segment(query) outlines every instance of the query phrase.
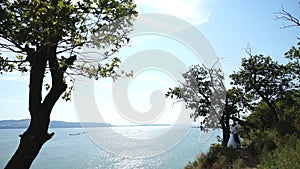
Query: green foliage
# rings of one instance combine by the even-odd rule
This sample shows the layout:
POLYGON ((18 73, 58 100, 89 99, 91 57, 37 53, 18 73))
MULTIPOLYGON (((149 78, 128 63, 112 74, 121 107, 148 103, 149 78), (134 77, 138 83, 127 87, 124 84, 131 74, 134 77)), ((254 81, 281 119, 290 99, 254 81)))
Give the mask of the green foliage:
POLYGON ((252 94, 258 98, 262 99, 266 99, 273 103, 275 101, 282 96, 285 92, 289 90, 291 86, 291 80, 293 80, 289 75, 289 69, 284 65, 279 64, 275 61, 272 60, 270 56, 257 55, 251 56, 248 59, 244 58, 241 65, 242 69, 229 76, 233 79, 232 85, 242 85, 246 94, 252 94))
POLYGON ((212 128, 216 126, 219 121, 221 117, 221 112, 223 108, 223 102, 226 94, 226 90, 224 87, 223 82, 224 76, 220 70, 204 68, 206 67, 199 65, 192 65, 187 72, 182 74, 185 80, 186 81, 179 86, 174 88, 170 88, 168 92, 167 91, 166 96, 176 100, 182 101, 186 104, 186 108, 194 110, 192 114, 191 112, 190 117, 196 120, 199 116, 204 117, 204 120, 199 123, 204 127, 210 127, 212 128))
MULTIPOLYGON (((27 0, 12 1, 6 0, 0 2, 0 24, 2 29, 0 31, 1 37, 8 38, 12 42, 20 45, 22 44, 26 44, 30 46, 37 46, 46 45, 53 42, 53 38, 58 38, 57 40, 67 44, 82 46, 87 39, 87 34, 95 35, 100 32, 103 33, 101 28, 112 23, 121 17, 131 16, 131 15, 136 14, 135 7, 131 0, 122 1, 110 0, 88 0, 82 1, 60 0, 55 1, 49 0, 35 0, 31 1, 27 0)), ((111 36, 107 42, 113 40, 113 36, 111 36)))
POLYGON ((296 92, 291 92, 283 97, 285 98, 281 100, 280 100, 276 103, 276 107, 280 110, 280 114, 279 114, 281 119, 283 120, 291 118, 293 118, 298 115, 300 115, 300 95, 299 91, 294 91, 296 92))
POLYGON ((252 56, 250 53, 250 57, 246 59, 246 58, 243 59, 241 64, 242 68, 237 72, 235 72, 230 76, 233 80, 232 84, 238 86, 242 88, 246 95, 253 95, 253 102, 257 102, 262 101, 266 103, 272 114, 272 120, 278 121, 278 117, 279 111, 276 107, 276 103, 281 100, 284 100, 287 95, 294 91, 295 83, 295 77, 289 64, 285 65, 279 64, 278 62, 274 61, 269 56, 257 55, 252 56))
POLYGON ((293 120, 293 126, 299 133, 300 135, 300 115, 296 116, 293 120))
MULTIPOLYGON (((293 125, 295 124, 294 121, 296 119, 288 119, 284 120, 281 120, 278 124, 277 128, 278 134, 281 137, 283 137, 287 135, 291 135, 296 134, 300 136, 300 130, 296 130, 298 129, 293 125)), ((297 119, 299 118, 298 116, 297 119)))
POLYGON ((186 107, 195 110, 193 114, 189 115, 196 120, 197 117, 202 116, 206 116, 210 111, 210 107, 211 103, 210 96, 212 92, 212 87, 211 89, 212 84, 207 70, 202 66, 198 65, 194 65, 190 67, 188 71, 183 74, 184 80, 185 78, 185 83, 178 87, 173 88, 169 88, 169 90, 165 95, 166 97, 170 97, 175 99, 179 99, 185 102, 186 103, 186 107))
POLYGON ((273 127, 274 123, 272 116, 273 116, 270 110, 266 104, 267 103, 261 102, 260 102, 257 107, 256 107, 254 112, 250 114, 247 118, 247 124, 253 132, 262 131, 269 129, 272 127, 273 127))
POLYGON ((23 73, 28 71, 28 65, 24 63, 23 62, 23 55, 16 55, 16 59, 15 61, 11 61, 7 56, 7 58, 3 58, 0 53, 0 74, 3 74, 5 72, 14 72, 12 71, 17 70, 23 73))
POLYGON ((293 136, 289 136, 281 140, 283 142, 276 150, 272 151, 264 151, 264 152, 261 156, 260 162, 261 164, 261 168, 270 169, 278 169, 276 168, 285 169, 299 169, 300 167, 300 161, 299 163, 300 155, 300 140, 296 138, 298 137, 293 136))
POLYGON ((15 67, 16 66, 12 63, 7 62, 8 58, 4 59, 4 58, 0 56, 0 73, 2 74, 4 72, 12 72, 15 67))
MULTIPOLYGON (((60 71, 66 74, 62 77, 67 78, 65 75, 81 75, 96 79, 110 77, 114 79, 122 75, 129 76, 133 73, 117 72, 120 63, 120 59, 115 57, 111 59, 109 57, 129 41, 128 34, 132 29, 132 23, 137 13, 135 10, 136 5, 130 0, 86 0, 82 1, 60 0, 23 0, 15 1, 5 0, 0 2, 0 47, 3 51, 10 52, 9 56, 5 58, 0 55, 0 73, 16 70, 26 72, 31 69, 33 61, 38 57, 46 57, 48 65, 46 71, 60 71), (88 57, 79 55, 80 54, 76 51, 85 45, 94 48, 100 48, 104 51, 93 59, 88 57), (53 47, 55 56, 50 59, 51 51, 53 47), (47 48, 46 53, 39 53, 45 48, 47 48), (16 56, 12 57, 13 52, 16 56), (74 62, 78 59, 80 61, 74 62)), ((67 88, 62 97, 64 100, 70 100, 73 85, 67 88)), ((50 90, 53 85, 47 84, 43 86, 47 89, 45 90, 50 90)), ((64 82, 66 85, 66 78, 64 82)))
POLYGON ((68 87, 64 93, 63 93, 61 98, 66 101, 71 101, 72 91, 74 90, 74 86, 72 85, 68 87))
POLYGON ((293 59, 300 59, 300 42, 298 42, 297 46, 293 46, 289 51, 285 53, 286 58, 293 59))
POLYGON ((300 76, 300 61, 299 63, 300 55, 300 40, 297 45, 298 46, 293 46, 289 51, 285 53, 285 57, 289 59, 290 59, 291 63, 290 61, 288 64, 290 67, 295 76, 299 78, 300 76))
MULTIPOLYGON (((59 63, 59 67, 64 69, 69 68, 74 69, 77 74, 89 76, 92 72, 85 74, 80 73, 76 66, 71 66, 74 62, 66 62, 71 57, 77 54, 76 50, 84 45, 104 49, 103 53, 97 57, 100 62, 106 59, 129 41, 128 34, 131 30, 133 20, 137 13, 135 10, 136 5, 130 0, 88 0, 82 1, 60 0, 25 0, 15 1, 5 0, 0 2, 0 40, 1 38, 0 48, 7 51, 18 54, 13 58, 10 56, 5 59, 0 56, 0 72, 10 72, 14 70, 25 72, 31 68, 28 63, 32 60, 29 56, 40 51, 42 47, 46 46, 55 48, 59 63), (65 55, 70 57, 59 56, 62 52, 65 55)), ((99 72, 93 72, 96 78, 101 77, 106 77, 115 72, 108 73, 111 69, 107 69, 107 65, 102 65, 102 63, 98 62, 97 64, 104 69, 95 69, 99 72)), ((84 62, 96 62, 83 57, 79 59, 84 62)), ((117 62, 113 60, 110 65, 114 66, 117 62)))
POLYGON ((232 120, 236 121, 240 121, 239 122, 242 126, 243 124, 244 123, 240 120, 245 118, 244 114, 248 112, 250 111, 248 110, 253 110, 253 107, 254 103, 252 103, 253 97, 253 95, 249 94, 244 94, 243 90, 240 88, 233 87, 233 88, 227 90, 227 94, 225 106, 224 108, 227 113, 228 111, 228 114, 232 120))
POLYGON ((189 162, 185 168, 186 169, 209 169, 228 168, 232 168, 230 167, 233 162, 236 163, 235 166, 241 166, 244 164, 237 163, 234 161, 238 158, 239 154, 236 150, 222 146, 223 145, 216 144, 218 145, 213 145, 211 146, 209 151, 207 154, 203 154, 197 157, 197 159, 193 162, 189 162))
POLYGON ((260 156, 263 152, 268 151, 272 151, 276 149, 277 147, 277 146, 275 142, 276 134, 274 134, 274 132, 261 131, 257 131, 255 135, 255 139, 254 137, 251 143, 250 142, 249 148, 252 154, 256 156, 260 156))
POLYGON ((239 158, 233 162, 231 167, 229 168, 234 169, 239 169, 246 168, 244 160, 240 158, 239 158))
POLYGON ((251 135, 252 141, 249 146, 249 148, 255 157, 260 160, 260 164, 261 168, 299 168, 299 142, 300 135, 299 124, 300 119, 299 106, 300 106, 299 101, 298 92, 284 96, 287 99, 278 101, 276 105, 277 109, 280 110, 280 117, 278 122, 274 122, 271 118, 272 114, 269 108, 264 102, 260 102, 253 113, 247 118, 247 125, 251 126, 251 135))
MULTIPOLYGON (((286 119, 279 119, 278 125, 274 125, 271 127, 260 130, 259 129, 255 130, 255 128, 251 133, 252 137, 252 141, 248 147, 251 152, 260 163, 260 168, 299 168, 300 162, 299 164, 300 150, 300 142, 299 140, 300 136, 300 132, 295 125, 297 123, 300 116, 298 115, 291 115, 296 119, 291 121, 286 119)), ((260 119, 256 119, 257 123, 260 119)), ((260 115, 259 113, 256 115, 260 115)))
POLYGON ((262 131, 266 131, 275 130, 279 136, 291 135, 296 133, 296 134, 300 132, 298 123, 300 118, 300 99, 298 96, 298 92, 294 92, 296 93, 290 93, 283 98, 286 98, 278 101, 277 101, 275 106, 279 113, 279 121, 275 122, 272 117, 273 115, 271 111, 265 102, 259 102, 257 106, 255 108, 254 112, 250 114, 247 118, 245 127, 246 126, 248 130, 254 138, 262 131))
POLYGON ((83 64, 79 65, 78 64, 76 69, 82 71, 80 72, 90 78, 93 78, 97 80, 101 77, 112 77, 113 80, 115 80, 119 77, 123 76, 124 75, 127 77, 131 77, 133 74, 132 70, 131 72, 118 71, 119 66, 121 62, 121 61, 119 58, 115 57, 111 59, 106 59, 110 62, 106 62, 105 64, 96 64, 85 62, 83 64))

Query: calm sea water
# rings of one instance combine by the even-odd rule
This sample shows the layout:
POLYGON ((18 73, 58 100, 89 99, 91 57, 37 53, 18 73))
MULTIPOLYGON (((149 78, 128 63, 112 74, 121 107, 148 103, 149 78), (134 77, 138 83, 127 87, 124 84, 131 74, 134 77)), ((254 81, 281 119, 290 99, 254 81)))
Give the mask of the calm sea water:
MULTIPOLYGON (((44 145, 40 153, 32 165, 31 169, 182 169, 189 161, 193 161, 198 154, 207 152, 211 143, 215 143, 217 135, 221 132, 218 130, 211 134, 205 142, 203 142, 203 133, 196 128, 192 128, 187 135, 181 142, 171 149, 162 154, 148 158, 138 158, 140 159, 120 156, 107 152, 97 145, 89 138, 88 133, 74 136, 68 135, 71 133, 77 133, 84 132, 83 129, 78 128, 60 129, 49 129, 56 133, 54 137, 44 145)), ((19 141, 19 134, 23 133, 24 129, 0 129, 0 168, 4 168, 5 165, 17 148, 19 141)), ((150 126, 146 127, 118 127, 114 130, 126 131, 135 135, 138 133, 148 133, 159 132, 159 130, 164 130, 164 127, 157 127, 150 126)))

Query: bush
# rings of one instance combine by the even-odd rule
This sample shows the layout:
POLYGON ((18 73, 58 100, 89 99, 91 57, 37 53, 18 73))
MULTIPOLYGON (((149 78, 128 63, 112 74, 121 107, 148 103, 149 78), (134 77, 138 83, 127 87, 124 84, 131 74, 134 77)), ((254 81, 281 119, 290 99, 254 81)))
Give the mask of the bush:
POLYGON ((238 158, 240 159, 235 160, 232 165, 232 169, 237 169, 246 168, 244 161, 245 160, 238 158))
MULTIPOLYGON (((278 133, 280 137, 283 137, 287 135, 292 135, 298 132, 297 128, 295 127, 298 127, 294 125, 297 124, 292 122, 294 121, 287 120, 283 120, 279 122, 278 125, 278 133)), ((298 120, 297 117, 296 120, 298 120)))
POLYGON ((213 145, 211 146, 209 151, 207 154, 203 154, 197 157, 197 159, 193 162, 189 162, 185 168, 186 169, 212 169, 227 168, 231 168, 231 163, 235 161, 239 156, 239 153, 234 149, 225 147, 221 145, 217 144, 218 145, 213 145))
POLYGON ((256 138, 250 143, 249 148, 250 151, 253 155, 257 156, 261 154, 265 151, 272 151, 277 148, 277 145, 275 143, 275 138, 276 138, 274 133, 270 132, 269 133, 265 132, 259 132, 258 134, 257 132, 256 138))
POLYGON ((300 156, 300 141, 298 140, 297 140, 296 136, 291 136, 280 141, 283 141, 277 149, 271 152, 267 152, 267 151, 261 154, 260 162, 262 168, 271 169, 285 168, 288 169, 299 169, 300 167, 300 160, 299 162, 300 156))

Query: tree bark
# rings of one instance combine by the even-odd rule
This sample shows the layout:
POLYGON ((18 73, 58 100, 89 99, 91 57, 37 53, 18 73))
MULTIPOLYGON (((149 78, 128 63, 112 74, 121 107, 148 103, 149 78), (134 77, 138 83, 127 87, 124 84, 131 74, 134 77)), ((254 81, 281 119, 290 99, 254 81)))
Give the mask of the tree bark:
POLYGON ((223 146, 227 146, 228 140, 229 140, 230 132, 230 126, 229 122, 230 118, 230 113, 228 109, 229 106, 228 101, 228 93, 226 93, 225 103, 223 115, 221 117, 221 123, 223 138, 222 144, 223 146))
POLYGON ((273 119, 275 123, 279 121, 278 116, 278 114, 275 106, 274 106, 275 104, 270 102, 270 100, 263 95, 259 90, 256 90, 259 95, 262 99, 267 105, 271 111, 273 115, 273 119))
POLYGON ((279 121, 278 116, 278 114, 275 106, 272 105, 275 103, 271 103, 269 99, 260 91, 258 87, 256 87, 257 82, 255 80, 254 83, 251 83, 252 87, 256 90, 255 91, 262 99, 267 105, 270 109, 273 115, 273 119, 275 123, 279 121))
POLYGON ((22 135, 20 135, 21 139, 20 140, 19 146, 15 153, 12 157, 11 159, 6 166, 5 169, 29 169, 34 159, 35 159, 43 145, 47 140, 51 139, 51 138, 54 134, 55 133, 48 134, 47 132, 43 134, 42 135, 42 131, 46 129, 45 128, 41 128, 40 130, 33 131, 38 128, 39 128, 44 125, 38 125, 48 123, 45 121, 46 122, 35 123, 35 124, 31 122, 34 121, 35 120, 31 120, 30 126, 26 132, 22 135))
POLYGON ((31 53, 28 53, 28 59, 30 63, 31 68, 30 73, 29 96, 29 110, 31 117, 30 125, 26 131, 19 136, 21 137, 19 145, 15 153, 10 160, 4 169, 29 169, 33 161, 36 157, 44 144, 50 139, 51 139, 54 133, 49 134, 48 129, 50 121, 50 116, 52 109, 56 102, 64 91, 66 90, 67 86, 63 80, 64 72, 66 71, 67 67, 60 69, 58 60, 56 54, 56 46, 49 46, 45 47, 42 47, 35 52, 31 53), (52 86, 49 92, 45 98, 42 102, 42 95, 43 81, 48 61, 52 80, 52 86))
POLYGON ((222 129, 222 133, 223 137, 222 144, 223 146, 227 146, 227 145, 229 138, 230 132, 229 121, 229 119, 227 123, 227 118, 225 117, 224 119, 222 116, 221 120, 222 119, 221 125, 222 129))

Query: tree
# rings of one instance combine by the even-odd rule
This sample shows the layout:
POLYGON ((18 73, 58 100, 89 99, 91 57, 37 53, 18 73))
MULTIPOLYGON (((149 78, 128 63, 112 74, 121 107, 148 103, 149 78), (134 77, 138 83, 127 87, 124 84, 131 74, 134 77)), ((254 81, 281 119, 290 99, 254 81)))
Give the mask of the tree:
POLYGON ((293 81, 296 77, 291 73, 291 69, 290 64, 284 65, 272 60, 270 56, 256 55, 251 55, 249 52, 250 58, 242 58, 241 69, 237 72, 235 72, 230 76, 233 80, 232 84, 242 88, 245 94, 254 95, 253 99, 257 102, 262 101, 266 103, 272 114, 272 119, 274 123, 278 122, 279 115, 282 115, 282 112, 276 107, 276 103, 280 100, 284 99, 288 93, 293 93, 294 89, 294 85, 293 81))
POLYGON ((18 148, 6 166, 5 169, 18 168, 29 168, 45 142, 53 137, 54 133, 49 134, 48 129, 51 111, 57 100, 65 93, 62 97, 69 101, 71 87, 67 88, 66 76, 69 74, 77 74, 96 78, 113 76, 117 76, 116 69, 120 61, 117 57, 103 64, 103 62, 91 64, 91 59, 79 55, 77 49, 85 45, 89 45, 98 48, 104 48, 105 52, 98 57, 97 61, 103 61, 108 59, 112 54, 116 52, 129 41, 127 34, 131 29, 133 18, 137 13, 135 10, 135 5, 132 0, 86 0, 82 1, 60 0, 4 0, 0 2, 0 45, 1 49, 15 54, 15 57, 0 55, 0 72, 10 72, 14 70, 25 72, 30 71, 29 98, 29 110, 31 118, 30 124, 27 130, 22 134, 18 148), (45 84, 49 91, 44 98, 42 97, 43 81, 48 72, 50 72, 52 86, 45 84), (77 60, 77 67, 75 64, 77 60))
POLYGON ((180 86, 174 88, 170 88, 168 92, 166 93, 166 97, 170 97, 178 101, 182 101, 186 103, 186 107, 194 110, 190 117, 195 119, 193 121, 200 120, 201 130, 205 131, 209 128, 215 128, 219 124, 221 124, 223 137, 222 144, 226 146, 229 138, 230 130, 230 120, 238 121, 242 124, 241 116, 245 111, 244 103, 248 101, 246 96, 243 95, 241 90, 237 88, 226 90, 223 80, 224 80, 224 76, 221 71, 213 68, 209 69, 203 66, 199 65, 192 65, 187 72, 183 73, 183 76, 185 80, 180 86))
MULTIPOLYGON (((213 83, 210 76, 209 71, 202 66, 198 65, 192 65, 188 71, 182 74, 186 82, 180 84, 181 86, 173 88, 169 88, 169 91, 165 94, 166 96, 176 100, 182 101, 186 103, 186 108, 189 108, 195 111, 189 116, 196 121, 198 117, 205 117, 200 122, 202 129, 215 127, 217 124, 220 117, 219 112, 223 107, 219 107, 218 102, 214 102, 218 99, 213 98, 213 83)), ((219 89, 218 85, 214 86, 219 89)), ((214 95, 215 97, 218 95, 214 95)))

